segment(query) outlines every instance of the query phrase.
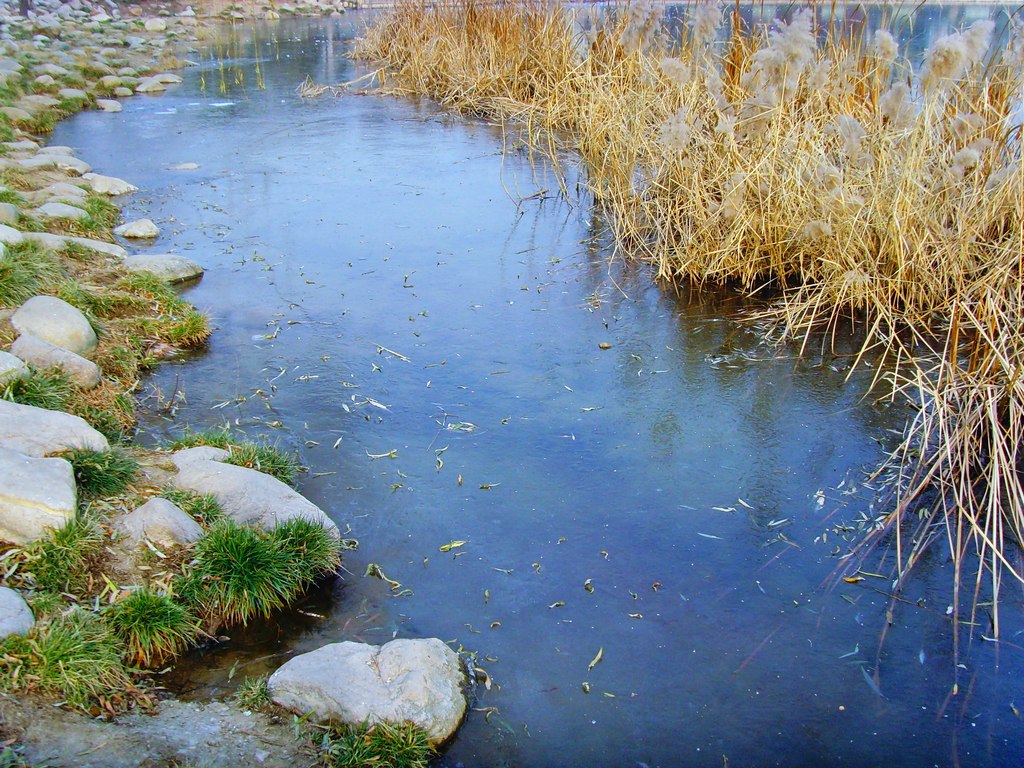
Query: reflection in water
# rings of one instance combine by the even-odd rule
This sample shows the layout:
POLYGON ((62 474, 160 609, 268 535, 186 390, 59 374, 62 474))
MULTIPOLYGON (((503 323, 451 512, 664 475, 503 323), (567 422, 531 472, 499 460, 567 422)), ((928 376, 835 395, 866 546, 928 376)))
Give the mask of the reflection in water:
POLYGON ((337 640, 437 636, 476 654, 497 684, 491 692, 477 690, 475 705, 500 710, 488 721, 474 711, 439 764, 448 765, 877 765, 892 759, 901 765, 1008 765, 1024 758, 1012 708, 1020 656, 1016 645, 979 643, 965 652, 959 695, 952 698, 945 554, 935 549, 885 623, 890 602, 883 579, 823 589, 842 562, 844 524, 873 512, 876 493, 863 482, 906 412, 863 398, 871 370, 848 378, 848 358, 770 347, 736 318, 750 306, 729 294, 673 292, 654 285, 645 269, 611 260, 600 218, 579 201, 518 199, 555 182, 530 157, 503 153, 500 127, 452 119, 428 103, 355 96, 303 101, 294 92, 303 78, 337 83, 360 75, 343 54, 358 14, 339 21, 298 21, 259 29, 256 46, 234 61, 248 73, 219 92, 208 87, 215 60, 189 72, 184 85, 162 97, 129 100, 121 114, 83 114, 57 128, 54 142, 72 145, 103 172, 126 177, 146 190, 127 202, 126 217, 144 213, 164 224, 159 249, 187 252, 209 270, 186 297, 212 314, 218 328, 206 352, 159 369, 146 386, 186 395, 177 422, 149 416, 141 440, 225 422, 299 452, 310 469, 300 488, 364 544, 346 559, 348 572, 275 621, 233 632, 230 641, 181 662, 172 681, 193 696, 226 695, 246 675, 267 673, 291 655, 337 640), (372 561, 413 592, 395 599, 384 582, 360 576, 372 561), (456 552, 438 551, 453 538, 470 542, 456 552), (256 59, 267 89, 253 87, 256 59), (183 162, 199 163, 195 171, 168 170, 183 162), (599 647, 604 661, 587 670, 599 647))

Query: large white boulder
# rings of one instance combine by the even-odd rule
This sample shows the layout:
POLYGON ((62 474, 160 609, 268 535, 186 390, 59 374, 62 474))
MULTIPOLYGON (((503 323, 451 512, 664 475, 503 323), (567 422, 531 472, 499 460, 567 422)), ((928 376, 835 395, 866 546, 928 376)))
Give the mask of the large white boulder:
POLYGON ((179 451, 172 458, 178 470, 173 482, 177 488, 214 496, 226 514, 238 523, 256 525, 268 531, 286 521, 299 517, 320 523, 325 529, 338 533, 337 526, 321 509, 284 483, 269 475, 249 468, 232 465, 206 456, 225 458, 227 452, 203 447, 179 451))
POLYGON ((21 333, 11 346, 11 352, 23 360, 39 369, 54 367, 61 369, 78 386, 83 389, 91 389, 101 382, 101 371, 95 363, 67 349, 28 333, 21 333))
POLYGON ((97 347, 97 336, 91 325, 82 312, 66 302, 54 296, 39 295, 27 300, 11 317, 11 324, 22 334, 28 334, 56 345, 79 355, 86 355, 97 347))
POLYGON ((85 448, 97 451, 109 451, 109 443, 104 436, 79 417, 60 411, 50 410, 0 399, 0 447, 13 449, 27 455, 39 457, 52 453, 75 448, 85 448))
POLYGON ((42 536, 46 530, 59 528, 68 522, 75 514, 77 496, 73 469, 70 463, 61 458, 34 458, 8 448, 0 448, 0 478, 4 479, 0 493, 0 538, 18 544, 26 544, 42 536))
POLYGON ((295 657, 278 669, 268 680, 269 697, 277 704, 299 715, 313 714, 313 719, 355 725, 385 721, 399 723, 409 720, 424 729, 434 745, 446 741, 457 729, 466 712, 466 700, 463 691, 465 676, 458 655, 438 638, 394 640, 382 646, 351 642, 334 643, 295 657))

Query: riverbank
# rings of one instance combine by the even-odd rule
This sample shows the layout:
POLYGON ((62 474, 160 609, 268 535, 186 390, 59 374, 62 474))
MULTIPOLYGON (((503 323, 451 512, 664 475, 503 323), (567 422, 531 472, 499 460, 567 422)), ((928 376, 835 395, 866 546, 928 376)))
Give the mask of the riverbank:
MULTIPOLYGON (((28 649, 42 647, 63 611, 81 612, 73 604, 96 590, 84 580, 112 579, 124 587, 105 595, 104 603, 130 599, 136 584, 155 585, 153 566, 139 559, 127 512, 147 499, 156 500, 175 470, 159 452, 118 447, 111 454, 106 438, 119 441, 131 433, 135 413, 131 403, 140 370, 203 341, 209 332, 206 319, 153 280, 195 280, 203 270, 184 257, 128 256, 154 236, 153 222, 114 232, 119 215, 113 200, 136 188, 127 181, 97 174, 66 147, 47 146, 46 131, 59 119, 83 108, 120 112, 123 97, 154 98, 181 79, 165 71, 185 60, 198 23, 192 11, 161 4, 145 6, 164 15, 141 15, 143 8, 132 4, 124 15, 114 2, 100 0, 90 3, 38 2, 25 20, 9 2, 0 8, 3 94, 2 220, 0 236, 0 338, 23 358, 3 352, 0 388, 6 398, 77 413, 106 434, 72 423, 76 441, 87 438, 97 457, 122 456, 131 475, 124 493, 89 494, 80 475, 66 487, 71 495, 61 504, 56 490, 65 480, 43 480, 32 474, 15 486, 14 465, 61 467, 64 459, 23 459, 29 442, 42 436, 40 425, 20 429, 14 421, 36 414, 31 408, 0 414, 4 467, 4 538, 29 537, 4 547, 4 627, 28 608, 10 609, 20 599, 7 586, 24 590, 32 606, 28 622, 13 631, 28 634, 28 649), (72 600, 71 607, 44 588, 44 572, 32 553, 61 552, 33 542, 24 522, 30 508, 70 520, 75 517, 76 487, 87 520, 102 515, 102 530, 95 527, 88 572, 72 560, 63 559, 70 572, 52 574, 72 600), (67 335, 33 343, 44 351, 38 357, 25 342, 29 319, 24 302, 40 291, 63 296, 55 325, 33 327, 35 333, 59 335, 71 326, 101 326, 99 339, 72 352, 67 335), (45 501, 32 495, 41 481, 49 496, 45 501), (95 561, 97 543, 109 552, 95 561)), ((58 681, 22 662, 15 647, 6 642, 0 697, 0 731, 7 743, 2 759, 5 765, 115 766, 153 764, 302 766, 316 763, 316 752, 281 718, 245 711, 227 702, 201 706, 162 699, 158 678, 126 691, 120 701, 98 687, 98 698, 82 698, 74 710, 52 707, 53 698, 77 696, 70 680, 58 681), (96 720, 103 712, 127 714, 118 723, 96 720)), ((146 518, 145 545, 165 559, 183 540, 158 534, 154 518, 146 518)), ((99 658, 85 658, 88 675, 101 676, 99 658)), ((38 443, 45 456, 57 445, 38 443)), ((186 515, 179 525, 197 526, 186 515)))

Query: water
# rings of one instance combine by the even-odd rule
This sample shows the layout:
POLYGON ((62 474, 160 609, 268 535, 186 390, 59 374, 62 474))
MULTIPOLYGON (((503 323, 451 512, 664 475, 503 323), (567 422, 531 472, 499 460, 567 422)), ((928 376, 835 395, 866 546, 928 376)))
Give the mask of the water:
POLYGON ((944 548, 933 548, 891 613, 884 579, 826 588, 847 544, 833 528, 877 509, 864 479, 908 414, 862 398, 870 371, 847 380, 849 358, 769 348, 736 320, 746 305, 730 295, 679 295, 654 285, 645 270, 612 260, 603 228, 586 203, 525 197, 557 186, 549 172, 521 151, 505 152, 498 127, 450 118, 429 103, 357 96, 302 101, 294 89, 308 73, 317 82, 344 82, 360 73, 343 57, 356 13, 338 21, 299 21, 259 29, 254 45, 223 69, 208 60, 165 96, 127 100, 122 114, 85 113, 59 126, 52 141, 76 147, 100 172, 126 177, 144 190, 126 200, 126 219, 148 214, 163 228, 154 249, 188 253, 209 271, 185 296, 212 315, 217 330, 205 351, 162 367, 142 385, 149 406, 140 440, 148 443, 180 430, 225 424, 299 452, 310 469, 300 488, 363 544, 345 560, 349 572, 273 622, 230 633, 231 641, 182 661, 167 683, 196 698, 228 695, 245 676, 268 673, 291 655, 334 641, 436 636, 472 652, 494 682, 491 691, 478 684, 470 715, 439 766, 590 766, 1015 765, 1024 759, 1015 699, 1021 703, 1020 609, 1007 589, 1003 645, 974 640, 954 670, 946 607, 950 573, 944 548), (361 574, 375 562, 408 593, 361 574), (176 419, 161 409, 176 391, 176 419))

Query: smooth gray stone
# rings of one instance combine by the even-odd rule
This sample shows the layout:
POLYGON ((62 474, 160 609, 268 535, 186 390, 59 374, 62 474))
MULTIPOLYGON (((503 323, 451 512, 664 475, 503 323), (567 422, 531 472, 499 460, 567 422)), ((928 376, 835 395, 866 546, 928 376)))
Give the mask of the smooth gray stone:
POLYGON ((229 464, 181 451, 171 457, 179 471, 172 481, 176 488, 214 496, 226 514, 239 523, 257 525, 269 531, 279 524, 295 518, 302 518, 319 523, 334 534, 338 534, 337 526, 321 509, 284 483, 271 476, 252 469, 229 464))
POLYGON ((147 539, 159 547, 182 546, 197 541, 203 534, 201 526, 186 513, 167 499, 154 497, 124 517, 119 526, 125 533, 129 541, 137 546, 147 539))
POLYGON ((0 388, 4 387, 12 381, 23 378, 29 375, 29 370, 25 362, 15 355, 5 351, 0 351, 0 388))
POLYGON ((172 254, 138 254, 127 256, 122 263, 125 268, 134 272, 145 272, 173 284, 197 278, 203 275, 203 269, 199 264, 183 256, 172 254))
POLYGON ((70 449, 83 448, 104 452, 109 450, 109 443, 104 436, 79 417, 63 412, 15 403, 0 398, 0 446, 16 450, 26 455, 39 457, 52 453, 70 449))
MULTIPOLYGON (((128 253, 125 247, 112 243, 74 236, 66 236, 49 233, 40 233, 26 232, 21 234, 23 240, 39 242, 45 247, 51 250, 58 250, 70 243, 110 256, 116 259, 123 259, 128 253)), ((0 229, 0 241, 4 241, 4 232, 0 229)))
POLYGON ((83 389, 90 389, 98 385, 102 378, 100 369, 95 363, 65 348, 23 332, 11 346, 11 352, 36 368, 57 367, 64 371, 75 384, 83 389))
POLYGON ((58 529, 75 515, 77 496, 73 467, 62 458, 34 458, 8 448, 0 448, 0 475, 3 479, 3 486, 0 492, 0 538, 19 544, 26 544, 44 535, 47 529, 58 529))
POLYGON ((13 634, 25 635, 34 627, 35 620, 31 610, 25 601, 18 592, 3 585, 0 589, 0 639, 13 634))
POLYGON ((138 187, 133 185, 128 182, 118 178, 94 173, 84 173, 82 178, 88 181, 93 191, 102 194, 117 196, 130 192, 137 191, 138 187))
POLYGON ((274 703, 302 716, 312 712, 313 719, 355 725, 365 723, 410 721, 425 730, 432 744, 442 744, 456 731, 468 708, 461 688, 466 678, 458 655, 438 638, 393 640, 381 647, 354 642, 333 643, 293 658, 280 667, 268 680, 269 694, 274 703))
POLYGON ((89 322, 81 311, 57 297, 41 295, 32 298, 21 305, 11 318, 12 326, 22 334, 28 334, 70 351, 78 355, 88 354, 97 347, 97 338, 95 332, 89 322))
POLYGON ((88 217, 88 212, 79 207, 61 202, 54 201, 43 204, 36 209, 36 213, 45 218, 59 218, 77 220, 81 220, 88 217))
POLYGON ((114 233, 119 236, 132 239, 153 239, 159 236, 159 229, 152 220, 146 218, 126 223, 119 226, 114 229, 114 233))

